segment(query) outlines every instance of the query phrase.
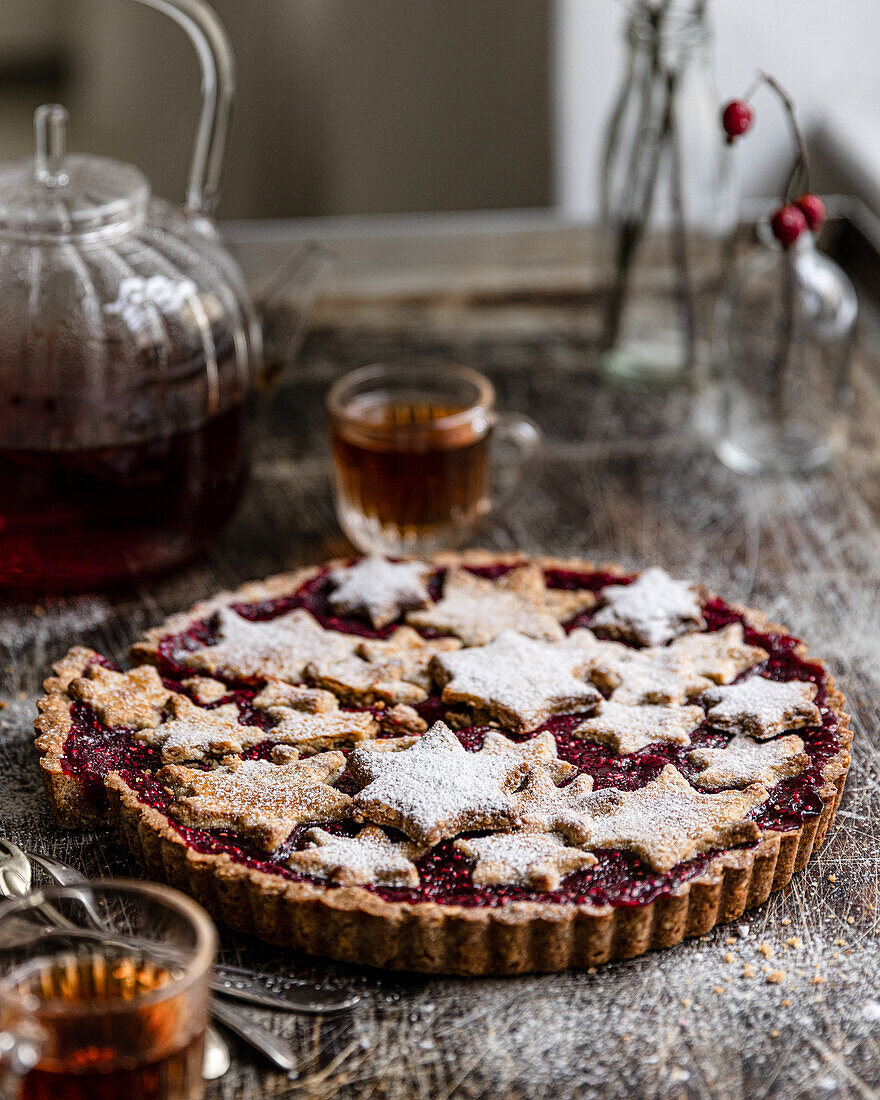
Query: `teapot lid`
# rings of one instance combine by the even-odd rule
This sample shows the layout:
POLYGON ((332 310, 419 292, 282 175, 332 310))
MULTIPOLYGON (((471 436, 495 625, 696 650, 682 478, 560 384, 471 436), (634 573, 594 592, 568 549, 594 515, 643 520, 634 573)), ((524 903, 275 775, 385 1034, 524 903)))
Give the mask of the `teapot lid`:
POLYGON ((68 154, 68 112, 60 105, 43 105, 35 112, 36 157, 0 164, 0 235, 22 237, 36 241, 45 241, 97 235, 109 228, 117 228, 143 216, 150 196, 149 182, 137 168, 112 159, 68 154))

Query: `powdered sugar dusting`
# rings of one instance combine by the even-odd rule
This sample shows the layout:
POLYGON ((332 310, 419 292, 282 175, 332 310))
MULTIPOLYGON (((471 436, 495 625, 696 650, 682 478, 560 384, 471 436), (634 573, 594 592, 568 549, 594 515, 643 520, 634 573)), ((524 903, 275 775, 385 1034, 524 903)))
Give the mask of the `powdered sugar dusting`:
POLYGON ((473 871, 473 882, 478 885, 491 885, 509 883, 545 890, 556 890, 564 875, 593 866, 597 862, 595 856, 590 853, 567 846, 563 840, 549 833, 513 832, 455 841, 455 847, 477 862, 473 871))
POLYGON ((760 676, 754 676, 738 683, 706 691, 702 699, 709 705, 707 720, 715 728, 748 734, 759 739, 768 738, 784 730, 821 723, 821 714, 813 701, 817 693, 816 685, 805 681, 773 681, 760 676))
POLYGON ((689 761, 702 770, 692 781, 696 786, 706 788, 743 787, 760 782, 769 788, 784 778, 798 774, 811 763, 809 756, 803 750, 805 745, 799 736, 791 735, 764 742, 736 733, 725 747, 699 747, 690 754, 689 761))
POLYGON ((229 704, 209 710, 197 706, 184 696, 173 695, 168 705, 169 718, 156 728, 137 731, 134 736, 142 742, 160 747, 163 762, 169 762, 202 759, 206 757, 240 753, 244 748, 262 741, 266 735, 259 727, 240 725, 237 705, 229 704))
POLYGON ((337 711, 330 713, 312 713, 272 707, 268 711, 278 721, 268 735, 274 741, 301 747, 319 744, 322 748, 333 746, 336 742, 354 743, 375 737, 380 726, 369 712, 337 711))
POLYGON ((729 624, 720 630, 687 634, 675 640, 669 648, 674 650, 681 656, 690 660, 696 672, 719 684, 729 683, 743 672, 765 661, 769 655, 762 648, 745 643, 742 624, 737 622, 729 624))
POLYGON ((592 625, 600 628, 611 636, 623 638, 650 646, 661 645, 689 631, 704 629, 705 625, 702 615, 698 589, 688 582, 673 580, 665 570, 655 567, 645 571, 630 585, 611 585, 602 590, 603 607, 593 616, 592 625))
POLYGON ((335 836, 317 827, 306 834, 310 846, 289 856, 288 865, 296 871, 342 884, 361 885, 372 883, 393 886, 417 886, 419 881, 418 871, 413 861, 425 852, 425 848, 414 843, 393 841, 380 827, 370 825, 363 828, 355 837, 335 836))
POLYGON ((217 643, 184 656, 183 663, 188 667, 236 679, 251 679, 272 676, 291 682, 302 681, 307 663, 318 660, 341 659, 354 651, 357 641, 355 637, 324 629, 306 610, 297 609, 268 621, 251 622, 225 606, 217 612, 213 623, 217 643))
POLYGON ((526 783, 517 796, 517 809, 523 826, 532 831, 558 832, 568 837, 576 837, 582 833, 581 815, 587 798, 593 787, 593 778, 587 774, 580 775, 567 786, 557 788, 549 771, 541 767, 534 767, 530 773, 526 783))
POLYGON ((434 659, 435 674, 444 683, 443 698, 444 702, 460 702, 488 711, 492 716, 518 730, 534 729, 553 714, 590 712, 600 700, 599 692, 578 675, 588 664, 586 651, 578 645, 537 641, 511 631, 504 631, 488 645, 440 655, 434 659))
POLYGON ((91 707, 107 728, 122 727, 136 730, 156 727, 160 724, 162 708, 171 694, 164 686, 156 669, 152 666, 140 666, 127 672, 117 672, 94 662, 87 667, 82 677, 74 678, 68 686, 69 693, 91 707))
POLYGON ((653 743, 669 743, 687 746, 690 742, 690 734, 700 726, 705 716, 701 707, 690 706, 638 705, 625 705, 612 699, 601 704, 597 715, 584 721, 572 731, 572 736, 609 744, 619 753, 633 753, 653 743))
POLYGON ((557 743, 552 733, 548 730, 522 742, 514 742, 503 734, 490 730, 485 734, 482 746, 477 754, 511 753, 535 765, 541 765, 557 783, 575 774, 576 768, 568 762, 559 759, 557 743))
POLYGON ((355 820, 367 820, 397 828, 415 841, 430 845, 462 831, 505 827, 516 823, 513 792, 528 772, 528 763, 512 754, 469 754, 448 727, 439 721, 410 748, 399 752, 378 753, 355 750, 349 760, 349 772, 363 789, 354 798, 353 809, 355 820))
POLYGON ((696 791, 673 765, 667 765, 658 778, 631 793, 611 788, 591 793, 584 801, 582 822, 578 835, 578 842, 590 848, 629 849, 659 871, 665 871, 703 851, 725 848, 759 838, 760 832, 754 822, 746 821, 746 815, 767 799, 767 789, 757 783, 742 791, 705 794, 696 791))
POLYGON ((513 630, 535 639, 556 640, 565 637, 560 621, 570 618, 594 603, 593 593, 551 592, 547 589, 542 572, 533 566, 522 566, 494 580, 476 576, 464 569, 452 569, 445 578, 442 599, 426 610, 409 614, 406 619, 415 625, 453 634, 469 646, 484 645, 505 630, 513 630))
POLYGON ((334 569, 329 574, 329 581, 334 587, 328 598, 331 607, 339 614, 366 616, 374 627, 380 628, 394 621, 405 611, 428 606, 432 600, 425 582, 432 572, 430 565, 416 561, 393 562, 381 557, 367 556, 351 566, 334 569))
POLYGON ((331 786, 343 769, 345 761, 341 752, 329 752, 303 760, 281 765, 262 760, 234 760, 209 772, 172 764, 158 772, 158 778, 171 789, 175 797, 170 811, 182 823, 202 828, 233 828, 270 852, 285 840, 296 824, 308 821, 335 821, 346 815, 352 799, 331 786))
POLYGON ((589 677, 604 690, 612 693, 614 703, 629 705, 645 704, 680 704, 713 686, 713 681, 697 672, 689 655, 681 653, 675 644, 638 650, 616 642, 600 642, 589 650, 589 677))

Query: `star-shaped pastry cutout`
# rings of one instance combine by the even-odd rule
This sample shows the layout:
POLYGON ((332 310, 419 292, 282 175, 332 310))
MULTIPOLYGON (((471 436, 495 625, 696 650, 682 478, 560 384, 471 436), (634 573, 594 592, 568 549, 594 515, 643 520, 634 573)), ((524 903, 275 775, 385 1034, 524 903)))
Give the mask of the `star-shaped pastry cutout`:
POLYGON ((291 684, 275 679, 268 679, 260 692, 254 697, 253 702, 256 707, 268 710, 272 708, 284 708, 311 713, 329 713, 339 709, 339 702, 334 694, 322 689, 299 684, 291 684))
POLYGON ((425 848, 410 841, 400 842, 394 841, 379 827, 370 825, 365 827, 354 837, 332 835, 319 827, 308 832, 309 847, 291 854, 287 864, 295 871, 345 885, 418 886, 419 876, 414 861, 426 852, 425 848))
POLYGON ((719 684, 728 684, 743 672, 767 660, 769 654, 762 648, 745 643, 742 624, 737 621, 717 631, 699 632, 684 635, 673 642, 669 648, 673 648, 680 655, 690 660, 696 672, 719 684))
POLYGON ((433 674, 443 686, 442 701, 449 703, 464 703, 480 715, 486 715, 515 730, 524 731, 536 728, 555 714, 589 712, 595 709, 602 696, 580 676, 586 670, 589 660, 587 650, 567 642, 552 643, 534 640, 512 631, 503 631, 490 644, 477 648, 469 648, 435 657, 432 666, 433 674))
POLYGON ((707 721, 714 728, 727 731, 745 733, 759 739, 765 739, 785 730, 821 724, 821 713, 814 703, 817 692, 815 684, 804 681, 773 681, 758 675, 728 686, 720 687, 705 692, 703 700, 708 706, 707 721))
POLYGON ((550 731, 546 731, 522 742, 516 742, 502 734, 490 729, 485 735, 482 746, 477 754, 513 753, 533 765, 540 765, 551 775, 554 781, 560 782, 572 776, 576 770, 574 766, 558 757, 558 747, 555 739, 550 731))
POLYGON ((337 821, 347 815, 352 799, 330 785, 340 776, 346 760, 341 752, 329 752, 280 766, 265 760, 231 760, 216 769, 206 771, 175 765, 162 768, 156 776, 171 792, 174 799, 169 811, 175 819, 188 826, 205 829, 228 828, 242 834, 266 851, 274 851, 287 837, 297 823, 337 821))
POLYGON ((452 569, 445 576, 442 599, 425 610, 410 613, 406 620, 416 626, 454 635, 470 646, 486 645, 504 630, 513 630, 532 638, 556 641, 565 637, 561 622, 594 605, 596 599, 591 592, 565 592, 547 589, 542 571, 533 566, 523 566, 492 580, 476 576, 464 569, 452 569))
POLYGON ((365 660, 380 666, 392 662, 400 666, 403 679, 422 688, 427 694, 433 685, 428 667, 434 655, 460 649, 462 644, 459 639, 446 637, 425 639, 409 626, 401 626, 386 639, 367 639, 358 644, 357 653, 365 660))
POLYGON ((167 719, 155 728, 135 731, 137 741, 160 747, 163 762, 199 760, 209 756, 220 756, 239 753, 248 747, 264 740, 267 736, 260 727, 243 725, 239 721, 238 707, 232 703, 209 709, 197 706, 184 696, 174 694, 166 706, 167 719))
POLYGON ((745 819, 748 813, 767 799, 768 791, 760 784, 753 784, 742 790, 707 794, 696 791, 673 765, 666 765, 658 778, 631 793, 610 788, 594 792, 584 800, 578 842, 592 849, 622 849, 631 851, 657 871, 666 871, 702 852, 727 848, 757 839, 761 832, 755 823, 745 819))
POLYGON ((217 702, 229 694, 230 689, 224 682, 209 677, 193 676, 181 681, 181 686, 197 704, 204 706, 217 702))
POLYGON ((96 663, 89 665, 82 676, 71 680, 68 689, 73 696, 92 707, 102 724, 107 728, 124 727, 134 730, 148 729, 158 726, 161 721, 163 707, 171 694, 164 686, 156 668, 150 665, 139 666, 127 672, 117 672, 96 663))
POLYGON ((525 784, 517 794, 517 811, 524 828, 530 831, 559 833, 568 838, 577 838, 583 831, 581 817, 586 799, 593 789, 593 778, 587 774, 582 774, 564 788, 556 786, 550 772, 542 767, 533 767, 525 784))
POLYGON ((569 847, 559 838, 547 833, 514 832, 469 839, 455 840, 454 846, 476 862, 472 877, 476 886, 508 884, 518 885, 541 891, 552 891, 558 888, 563 877, 573 872, 591 867, 597 862, 596 857, 585 851, 569 847))
POLYGON ((331 607, 337 614, 366 617, 376 629, 395 621, 403 612, 429 606, 431 599, 426 583, 432 572, 430 565, 417 561, 392 562, 382 557, 368 556, 353 565, 331 570, 328 576, 333 589, 327 597, 331 607))
POLYGON ((689 761, 701 770, 693 780, 694 785, 704 788, 744 787, 758 782, 769 788, 784 778, 800 774, 810 763, 810 756, 804 752, 804 742, 797 735, 789 735, 773 740, 760 742, 741 734, 735 734, 725 747, 699 747, 690 753, 689 761))
POLYGON ((528 762, 511 754, 479 754, 467 752, 449 728, 439 721, 411 747, 399 752, 374 752, 356 749, 349 758, 349 772, 362 790, 355 796, 352 809, 355 820, 364 820, 398 829, 414 841, 430 846, 442 839, 460 832, 504 827, 516 824, 513 793, 529 770, 528 762))
POLYGON ((702 616, 700 588, 686 582, 674 580, 661 568, 649 568, 630 585, 612 585, 603 589, 600 594, 603 605, 592 618, 592 628, 599 628, 610 637, 619 638, 649 646, 661 645, 687 632, 704 629, 706 624, 702 616))
POLYGON ((311 713, 280 707, 270 707, 268 712, 277 722, 263 737, 279 743, 295 745, 299 750, 312 752, 354 744, 375 737, 379 731, 379 724, 370 712, 337 710, 332 712, 311 713))
POLYGON ((603 701, 596 716, 586 720, 570 732, 572 736, 611 745, 618 754, 634 753, 647 746, 655 743, 690 744, 690 734, 700 726, 705 717, 704 711, 698 706, 626 705, 613 701, 603 701))
POLYGON ((602 690, 612 693, 613 702, 627 705, 650 704, 665 705, 682 703, 713 686, 713 681, 697 672, 691 657, 679 651, 675 645, 636 649, 614 642, 597 642, 593 647, 584 647, 588 660, 588 675, 602 690))
POLYGON ((357 656, 351 656, 342 660, 323 663, 313 662, 306 666, 306 675, 310 681, 330 690, 345 702, 357 705, 370 705, 378 701, 410 704, 424 701, 428 694, 425 689, 406 680, 403 663, 391 660, 381 664, 371 663, 357 656))
POLYGON ((182 661, 187 667, 228 678, 242 680, 262 679, 273 677, 294 683, 303 679, 306 666, 312 661, 341 659, 353 652, 359 640, 353 636, 326 630, 304 609, 296 609, 269 621, 251 622, 229 608, 221 608, 214 617, 215 643, 187 655, 182 661))

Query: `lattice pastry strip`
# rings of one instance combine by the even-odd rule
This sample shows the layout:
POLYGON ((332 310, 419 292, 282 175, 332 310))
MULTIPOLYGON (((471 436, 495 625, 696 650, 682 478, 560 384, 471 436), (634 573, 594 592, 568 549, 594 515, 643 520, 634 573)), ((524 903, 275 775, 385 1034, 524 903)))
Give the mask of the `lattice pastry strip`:
POLYGON ((485 645, 503 631, 514 630, 533 639, 560 640, 565 636, 560 620, 564 621, 593 606, 596 599, 591 592, 563 592, 547 589, 542 571, 534 566, 528 565, 514 569, 494 580, 479 577, 464 569, 451 569, 445 576, 442 599, 425 610, 409 613, 406 620, 415 626, 455 635, 468 646, 485 645))
POLYGON ((240 833, 264 850, 273 852, 299 823, 336 821, 347 815, 351 802, 350 797, 330 786, 344 770, 345 758, 341 752, 330 752, 280 765, 264 760, 229 759, 216 769, 206 771, 178 765, 166 766, 156 776, 172 793, 174 800, 170 808, 171 815, 183 824, 204 829, 228 828, 240 833))
POLYGON ((494 834, 489 836, 455 840, 454 846, 476 862, 472 877, 476 886, 511 884, 542 891, 551 891, 557 889, 563 877, 573 872, 591 867, 597 862, 596 857, 589 852, 567 846, 563 840, 549 833, 512 832, 494 834))
POLYGON ((349 758, 348 770, 361 789, 354 799, 352 810, 355 820, 364 820, 396 828, 418 843, 433 845, 443 838, 464 831, 507 827, 517 823, 513 793, 529 771, 528 763, 514 754, 479 754, 467 752, 449 728, 439 721, 410 748, 397 752, 378 752, 356 749, 349 758))
POLYGON ((344 885, 356 885, 417 886, 420 881, 415 861, 428 850, 424 847, 409 841, 400 842, 392 840, 380 827, 369 825, 360 830, 355 837, 333 835, 320 828, 310 830, 307 835, 309 847, 291 854, 286 862, 295 871, 344 885))
POLYGON ((810 765, 810 756, 804 752, 804 742, 797 735, 790 735, 767 741, 758 741, 741 734, 735 734, 725 747, 700 746, 689 753, 689 761, 699 769, 699 773, 692 781, 697 787, 710 788, 745 787, 759 782, 769 788, 785 778, 797 775, 810 765))

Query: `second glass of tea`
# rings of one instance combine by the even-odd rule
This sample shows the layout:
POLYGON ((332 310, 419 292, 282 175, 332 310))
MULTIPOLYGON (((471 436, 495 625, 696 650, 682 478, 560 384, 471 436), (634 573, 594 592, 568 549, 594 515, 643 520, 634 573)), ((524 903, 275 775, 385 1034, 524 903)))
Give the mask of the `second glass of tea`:
POLYGON ((200 906, 175 890, 146 883, 106 880, 83 886, 47 887, 0 905, 0 1099, 9 1100, 198 1100, 203 1097, 202 1058, 210 1004, 209 978, 218 940, 212 921, 200 906))
POLYGON ((542 436, 536 425, 525 416, 495 411, 495 390, 488 378, 465 366, 423 361, 411 363, 369 365, 345 375, 331 386, 326 401, 333 447, 336 509, 340 525, 353 544, 364 553, 401 554, 427 554, 464 544, 492 508, 492 449, 496 443, 507 444, 516 456, 503 462, 508 495, 529 458, 539 450, 542 436))

